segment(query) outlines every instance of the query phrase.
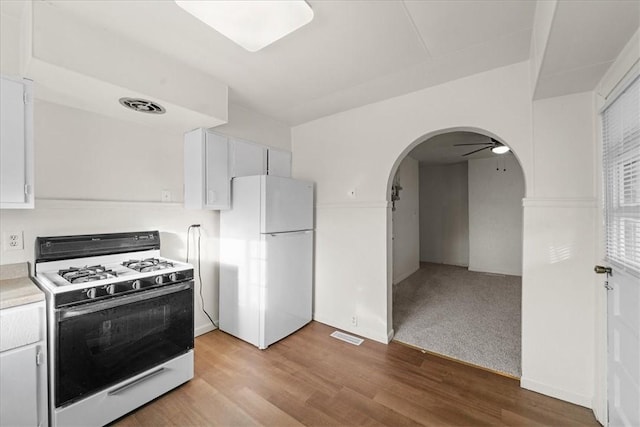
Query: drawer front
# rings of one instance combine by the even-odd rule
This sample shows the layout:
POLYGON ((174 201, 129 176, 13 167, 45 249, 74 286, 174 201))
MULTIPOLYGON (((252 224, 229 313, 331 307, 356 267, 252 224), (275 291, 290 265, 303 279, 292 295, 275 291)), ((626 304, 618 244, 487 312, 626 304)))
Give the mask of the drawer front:
POLYGON ((40 341, 44 339, 44 329, 45 321, 44 316, 45 306, 43 301, 37 303, 24 305, 0 310, 0 351, 5 351, 40 341))

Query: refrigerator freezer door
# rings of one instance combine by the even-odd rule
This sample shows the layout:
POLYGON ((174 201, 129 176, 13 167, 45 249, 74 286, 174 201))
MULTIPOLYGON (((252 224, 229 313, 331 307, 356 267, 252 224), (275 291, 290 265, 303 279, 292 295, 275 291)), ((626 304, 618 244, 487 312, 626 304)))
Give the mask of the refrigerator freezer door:
POLYGON ((291 233, 269 234, 264 235, 265 249, 265 280, 261 314, 264 320, 261 324, 260 343, 259 347, 263 349, 275 342, 289 335, 311 321, 312 311, 312 265, 313 231, 304 231, 291 233))
POLYGON ((262 177, 262 198, 263 202, 262 213, 262 233, 274 233, 313 229, 313 183, 309 182, 282 177, 266 175, 262 177))

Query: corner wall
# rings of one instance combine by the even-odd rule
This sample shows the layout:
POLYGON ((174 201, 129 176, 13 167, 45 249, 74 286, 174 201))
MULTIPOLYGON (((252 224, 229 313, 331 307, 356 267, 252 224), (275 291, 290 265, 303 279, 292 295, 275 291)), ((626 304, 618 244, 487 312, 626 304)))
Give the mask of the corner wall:
POLYGON ((521 386, 591 408, 594 392, 594 368, 595 310, 593 269, 596 242, 595 227, 596 206, 594 161, 596 148, 594 94, 591 92, 533 101, 534 168, 535 184, 524 201, 522 340, 522 371, 521 386))
POLYGON ((419 169, 417 160, 407 156, 400 165, 396 174, 395 180, 402 188, 400 192, 400 199, 395 202, 395 209, 392 213, 393 227, 393 283, 397 283, 408 277, 420 268, 419 248, 420 244, 419 221, 419 169))
POLYGON ((469 270, 483 272, 522 276, 522 200, 524 196, 524 179, 520 166, 514 156, 509 153, 494 158, 469 160, 468 167, 469 250, 469 270))
POLYGON ((420 261, 462 266, 467 267, 469 263, 469 224, 468 169, 466 161, 457 164, 447 165, 425 165, 420 167, 420 261))

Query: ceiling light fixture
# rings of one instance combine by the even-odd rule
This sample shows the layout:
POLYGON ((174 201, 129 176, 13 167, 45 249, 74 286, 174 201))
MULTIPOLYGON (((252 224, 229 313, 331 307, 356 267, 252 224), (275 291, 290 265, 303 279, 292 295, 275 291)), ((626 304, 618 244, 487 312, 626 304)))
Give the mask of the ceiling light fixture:
POLYGON ((491 150, 493 153, 498 154, 503 154, 508 152, 509 150, 510 152, 510 148, 504 145, 495 145, 491 150))
POLYGON ((174 0, 177 5, 183 9, 250 52, 255 52, 283 37, 310 22, 315 14, 305 0, 287 0, 281 1, 259 0, 210 1, 194 0, 174 0))

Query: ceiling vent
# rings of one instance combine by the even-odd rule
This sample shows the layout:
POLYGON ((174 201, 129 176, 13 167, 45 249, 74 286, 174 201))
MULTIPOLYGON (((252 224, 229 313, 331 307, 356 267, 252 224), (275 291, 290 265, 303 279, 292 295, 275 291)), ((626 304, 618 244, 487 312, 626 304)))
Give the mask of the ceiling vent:
POLYGON ((138 112, 142 112, 152 114, 164 114, 166 110, 160 105, 151 101, 143 99, 123 97, 119 99, 120 104, 127 108, 138 112))

